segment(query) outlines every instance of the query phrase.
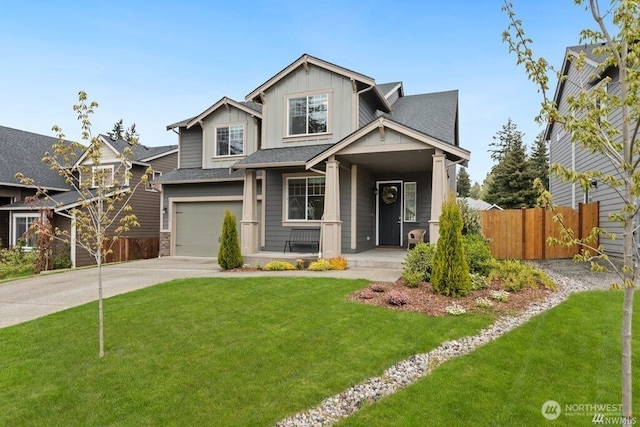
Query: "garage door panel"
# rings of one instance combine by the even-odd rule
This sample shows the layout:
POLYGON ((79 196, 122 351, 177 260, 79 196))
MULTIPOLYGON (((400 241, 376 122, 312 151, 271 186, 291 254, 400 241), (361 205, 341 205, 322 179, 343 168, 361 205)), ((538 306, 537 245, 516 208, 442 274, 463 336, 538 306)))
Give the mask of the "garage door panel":
POLYGON ((235 214, 238 221, 238 233, 240 234, 239 221, 242 215, 242 202, 237 201, 229 202, 184 202, 176 203, 175 208, 176 233, 175 242, 175 255, 184 256, 217 257, 220 241, 225 210, 228 209, 235 214))

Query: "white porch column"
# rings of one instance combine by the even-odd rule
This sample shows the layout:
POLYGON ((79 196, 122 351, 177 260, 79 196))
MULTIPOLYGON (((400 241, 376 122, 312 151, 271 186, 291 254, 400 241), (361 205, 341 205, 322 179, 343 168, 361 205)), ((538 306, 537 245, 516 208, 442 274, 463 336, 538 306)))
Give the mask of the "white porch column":
POLYGON ((429 239, 430 243, 436 243, 439 237, 439 219, 442 209, 442 205, 447 195, 447 176, 445 154, 440 150, 436 150, 436 154, 433 155, 432 185, 431 208, 431 218, 429 221, 429 239))
POLYGON ((241 226, 241 251, 242 255, 247 255, 259 252, 257 205, 257 183, 255 170, 246 169, 245 172, 243 197, 242 218, 240 222, 241 226))
POLYGON ((322 256, 325 258, 333 258, 341 255, 341 232, 340 209, 339 172, 339 163, 333 156, 326 163, 325 192, 325 202, 323 219, 321 224, 322 248, 322 256))

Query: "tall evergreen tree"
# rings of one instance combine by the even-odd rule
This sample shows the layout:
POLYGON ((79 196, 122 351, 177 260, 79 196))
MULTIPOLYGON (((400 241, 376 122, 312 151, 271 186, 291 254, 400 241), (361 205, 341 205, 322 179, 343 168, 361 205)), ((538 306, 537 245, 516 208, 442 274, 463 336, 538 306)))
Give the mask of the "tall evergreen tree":
POLYGON ((473 185, 472 185, 468 196, 474 199, 481 199, 482 190, 482 186, 476 181, 474 181, 473 185))
POLYGON ((470 176, 466 170, 463 166, 458 172, 457 177, 457 192, 459 197, 469 197, 471 188, 470 176))
POLYGON ((535 139, 531 154, 529 158, 533 169, 535 178, 539 178, 542 182, 545 189, 549 190, 549 161, 548 148, 542 132, 535 139))
POLYGON ((526 154, 526 147, 523 141, 523 133, 518 130, 516 125, 510 119, 495 136, 496 142, 490 145, 497 147, 492 153, 492 157, 499 162, 491 169, 492 180, 484 200, 490 203, 506 208, 514 208, 531 207, 535 205, 537 194, 533 186, 535 176, 533 168, 526 154))

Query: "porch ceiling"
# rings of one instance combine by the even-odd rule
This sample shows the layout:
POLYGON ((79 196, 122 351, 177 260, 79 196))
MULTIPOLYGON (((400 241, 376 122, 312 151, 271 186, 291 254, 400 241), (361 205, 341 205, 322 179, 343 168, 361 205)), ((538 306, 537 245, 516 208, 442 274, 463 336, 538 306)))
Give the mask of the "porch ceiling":
POLYGON ((435 150, 427 149, 418 150, 387 152, 364 153, 352 154, 345 154, 336 156, 339 161, 358 165, 379 173, 416 172, 431 172, 433 167, 433 162, 432 157, 435 153, 435 150))

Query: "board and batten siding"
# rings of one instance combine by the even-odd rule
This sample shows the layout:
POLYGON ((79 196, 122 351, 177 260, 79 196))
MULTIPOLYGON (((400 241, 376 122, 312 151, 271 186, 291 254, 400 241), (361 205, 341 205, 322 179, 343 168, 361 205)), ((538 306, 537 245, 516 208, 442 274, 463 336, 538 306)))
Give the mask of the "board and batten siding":
MULTIPOLYGON (((242 197, 243 193, 244 183, 241 179, 236 181, 204 183, 164 184, 162 193, 163 197, 163 206, 169 208, 169 198, 177 202, 182 198, 233 197, 242 197)), ((163 215, 162 230, 169 230, 169 215, 163 215)), ((261 185, 257 185, 257 191, 259 195, 261 191, 261 185)))
POLYGON ((179 168, 202 168, 203 144, 203 132, 201 127, 198 125, 188 129, 184 128, 180 128, 179 145, 179 168))
POLYGON ((203 164, 205 169, 229 167, 238 161, 257 150, 258 145, 256 127, 256 123, 253 117, 244 111, 234 107, 226 108, 222 107, 217 109, 204 120, 205 131, 204 152, 203 164), (224 156, 216 157, 216 127, 223 126, 230 126, 232 125, 242 125, 244 128, 244 154, 237 156, 224 156))
MULTIPOLYGON (((572 143, 570 134, 563 129, 561 124, 555 123, 549 141, 549 152, 550 164, 560 164, 568 168, 574 167, 579 172, 599 170, 606 174, 617 175, 616 169, 606 157, 598 153, 591 153, 588 149, 581 147, 579 142, 572 143)), ((622 228, 619 223, 609 220, 609 214, 619 212, 622 206, 620 198, 615 191, 606 186, 602 182, 598 182, 596 188, 590 188, 591 200, 599 202, 599 215, 600 227, 618 235, 616 241, 601 235, 600 242, 609 254, 622 254, 622 247, 623 241, 622 228)), ((556 205, 577 208, 579 203, 585 203, 585 192, 580 185, 568 182, 564 183, 552 173, 550 179, 550 191, 553 197, 553 201, 556 205)), ((591 67, 579 74, 574 67, 570 67, 568 74, 568 79, 565 83, 559 104, 560 114, 567 114, 569 109, 566 97, 579 95, 582 86, 588 90, 595 86, 585 83, 595 70, 591 67)), ((620 128, 622 119, 621 111, 616 111, 607 118, 615 126, 620 128)), ((612 94, 618 94, 617 76, 613 75, 613 80, 606 89, 612 94)))
POLYGON ((353 101, 354 96, 351 81, 345 77, 316 66, 310 64, 308 74, 302 65, 266 91, 266 113, 263 117, 262 127, 264 144, 264 148, 274 148, 288 146, 333 143, 338 142, 356 129, 352 129, 353 101), (304 95, 309 92, 326 91, 329 96, 329 134, 309 135, 307 139, 298 138, 288 139, 287 134, 287 99, 292 95, 304 95))

